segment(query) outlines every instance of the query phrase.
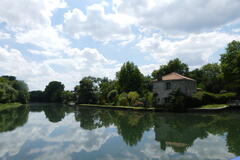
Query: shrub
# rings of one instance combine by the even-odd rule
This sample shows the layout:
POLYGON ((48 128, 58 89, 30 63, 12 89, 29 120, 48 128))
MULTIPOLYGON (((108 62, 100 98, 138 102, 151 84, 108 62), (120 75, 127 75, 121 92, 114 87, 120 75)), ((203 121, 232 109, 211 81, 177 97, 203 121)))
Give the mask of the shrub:
POLYGON ((118 96, 118 105, 127 106, 129 105, 128 98, 128 94, 124 92, 122 93, 118 96))
POLYGON ((110 91, 107 95, 108 101, 111 103, 116 103, 118 94, 118 91, 117 90, 114 90, 110 91))
POLYGON ((144 94, 144 99, 143 97, 144 101, 143 99, 144 102, 144 106, 147 107, 152 107, 154 103, 154 93, 152 92, 148 92, 144 94))
POLYGON ((204 92, 202 91, 200 92, 195 93, 192 97, 198 105, 215 104, 219 104, 226 103, 231 100, 235 98, 238 95, 235 93, 230 93, 232 92, 220 94, 216 94, 208 92, 204 92))
POLYGON ((129 92, 127 96, 128 99, 130 103, 130 105, 134 105, 137 101, 139 98, 139 94, 136 92, 129 92))

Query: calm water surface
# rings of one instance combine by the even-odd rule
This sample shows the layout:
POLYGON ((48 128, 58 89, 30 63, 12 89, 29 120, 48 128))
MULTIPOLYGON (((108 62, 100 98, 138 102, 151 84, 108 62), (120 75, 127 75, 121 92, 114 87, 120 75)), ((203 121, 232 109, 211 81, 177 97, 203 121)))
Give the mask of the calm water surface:
POLYGON ((0 159, 7 160, 73 160, 92 160, 96 159, 101 160, 155 160, 159 159, 164 160, 225 160, 240 156, 240 113, 227 113, 215 115, 213 114, 181 114, 159 113, 149 113, 96 109, 75 109, 66 106, 49 104, 35 104, 33 105, 25 106, 0 112, 0 159))

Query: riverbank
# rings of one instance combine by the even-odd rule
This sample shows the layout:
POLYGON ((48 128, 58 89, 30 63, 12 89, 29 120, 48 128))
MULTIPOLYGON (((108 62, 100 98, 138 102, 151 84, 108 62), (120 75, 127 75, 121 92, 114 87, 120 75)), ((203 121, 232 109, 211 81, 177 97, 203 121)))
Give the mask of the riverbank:
POLYGON ((0 103, 0 111, 6 110, 7 109, 20 107, 22 104, 20 103, 15 102, 17 103, 3 103, 5 104, 0 103))
MULTIPOLYGON (((148 108, 142 107, 124 106, 117 106, 107 105, 89 104, 78 104, 77 107, 97 108, 109 109, 122 110, 142 111, 159 112, 182 112, 180 111, 176 111, 170 110, 167 108, 156 108, 152 107, 148 108)), ((194 112, 205 113, 203 112, 210 113, 223 112, 228 111, 232 111, 237 110, 235 111, 240 111, 240 109, 237 107, 233 107, 229 106, 226 104, 213 104, 209 105, 205 105, 198 108, 190 108, 185 111, 181 111, 184 112, 194 112)))
POLYGON ((143 111, 165 111, 161 108, 155 108, 151 107, 147 108, 145 107, 141 107, 125 106, 118 106, 106 105, 90 104, 79 104, 76 106, 82 107, 97 108, 113 109, 124 110, 128 110, 143 111))

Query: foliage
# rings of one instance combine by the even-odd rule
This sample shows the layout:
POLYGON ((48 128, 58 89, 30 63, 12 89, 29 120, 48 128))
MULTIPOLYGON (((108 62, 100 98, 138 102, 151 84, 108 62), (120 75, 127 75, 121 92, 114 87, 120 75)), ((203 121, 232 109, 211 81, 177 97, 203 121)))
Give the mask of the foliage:
POLYGON ((233 42, 229 43, 226 49, 226 53, 222 54, 221 57, 220 62, 221 60, 221 68, 224 76, 225 84, 226 82, 225 88, 228 90, 240 93, 240 41, 231 41, 233 42))
POLYGON ((15 78, 17 77, 11 76, 4 76, 0 77, 0 103, 18 102, 23 103, 27 103, 29 98, 28 88, 27 84, 24 81, 20 81, 15 78))
POLYGON ((193 95, 193 98, 199 101, 198 105, 215 104, 222 104, 226 103, 235 98, 237 94, 235 93, 230 93, 216 94, 208 92, 202 91, 200 92, 198 92, 193 95))
POLYGON ((148 92, 144 94, 144 106, 147 107, 152 107, 154 104, 154 93, 152 92, 148 92))
POLYGON ((143 75, 142 74, 139 70, 138 67, 131 62, 128 62, 124 63, 119 72, 118 71, 116 75, 119 85, 121 93, 122 92, 127 92, 134 91, 141 92, 142 83, 143 79, 143 75))
POLYGON ((114 102, 113 101, 113 99, 110 99, 114 97, 107 97, 110 95, 108 95, 112 90, 116 90, 117 88, 117 82, 115 80, 111 80, 105 77, 106 78, 101 79, 99 85, 99 98, 102 100, 102 104, 104 104, 108 101, 110 100, 110 103, 114 102))
POLYGON ((221 69, 219 64, 215 63, 210 63, 203 66, 199 69, 196 69, 190 72, 189 75, 191 77, 198 81, 198 87, 203 89, 209 92, 219 93, 221 91, 223 83, 223 79, 221 69))
POLYGON ((188 106, 187 105, 187 96, 185 95, 178 89, 179 90, 175 90, 171 92, 168 98, 169 99, 169 103, 167 104, 166 104, 169 108, 170 110, 179 111, 184 111, 186 110, 188 106))
POLYGON ((123 106, 129 106, 128 98, 128 94, 124 92, 122 93, 118 96, 118 105, 123 106))
POLYGON ((71 91, 63 91, 62 94, 63 103, 67 103, 66 104, 70 102, 74 102, 75 100, 75 96, 73 92, 71 91))
POLYGON ((44 95, 45 93, 45 98, 46 102, 62 102, 62 93, 64 90, 64 86, 61 82, 55 81, 53 81, 49 83, 45 88, 44 95))
POLYGON ((95 83, 96 82, 94 78, 92 77, 85 77, 78 83, 80 83, 79 85, 75 87, 75 92, 77 96, 77 102, 81 104, 89 104, 87 103, 93 104, 97 103, 97 87, 95 83))
POLYGON ((139 94, 136 92, 129 92, 127 97, 129 101, 129 103, 131 106, 135 106, 135 104, 139 98, 139 94))
POLYGON ((154 70, 152 73, 152 77, 155 79, 157 79, 161 76, 168 74, 172 72, 176 72, 180 74, 185 75, 188 73, 189 69, 187 64, 183 63, 177 58, 173 60, 170 60, 167 65, 161 65, 159 69, 158 70, 154 70))
POLYGON ((115 104, 116 104, 117 100, 118 92, 117 90, 111 90, 108 94, 107 96, 108 102, 115 104))
POLYGON ((33 91, 29 92, 30 97, 29 101, 32 102, 45 102, 45 96, 43 91, 38 91, 40 90, 36 91, 33 91))
POLYGON ((28 86, 27 85, 24 81, 18 81, 20 80, 16 81, 17 80, 13 81, 12 85, 14 89, 16 89, 18 92, 17 101, 22 103, 25 104, 28 102, 29 98, 28 86))

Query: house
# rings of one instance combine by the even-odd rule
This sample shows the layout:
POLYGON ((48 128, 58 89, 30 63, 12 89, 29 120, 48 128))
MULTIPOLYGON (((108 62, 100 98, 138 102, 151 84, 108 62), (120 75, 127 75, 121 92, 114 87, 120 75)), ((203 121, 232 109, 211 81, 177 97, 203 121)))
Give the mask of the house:
POLYGON ((171 73, 161 77, 153 82, 153 92, 157 94, 157 104, 160 105, 167 103, 168 103, 169 99, 168 98, 170 93, 175 90, 180 89, 181 92, 188 96, 190 96, 194 93, 196 92, 196 80, 192 79, 188 77, 183 76, 177 73, 173 72, 174 73, 171 73))

